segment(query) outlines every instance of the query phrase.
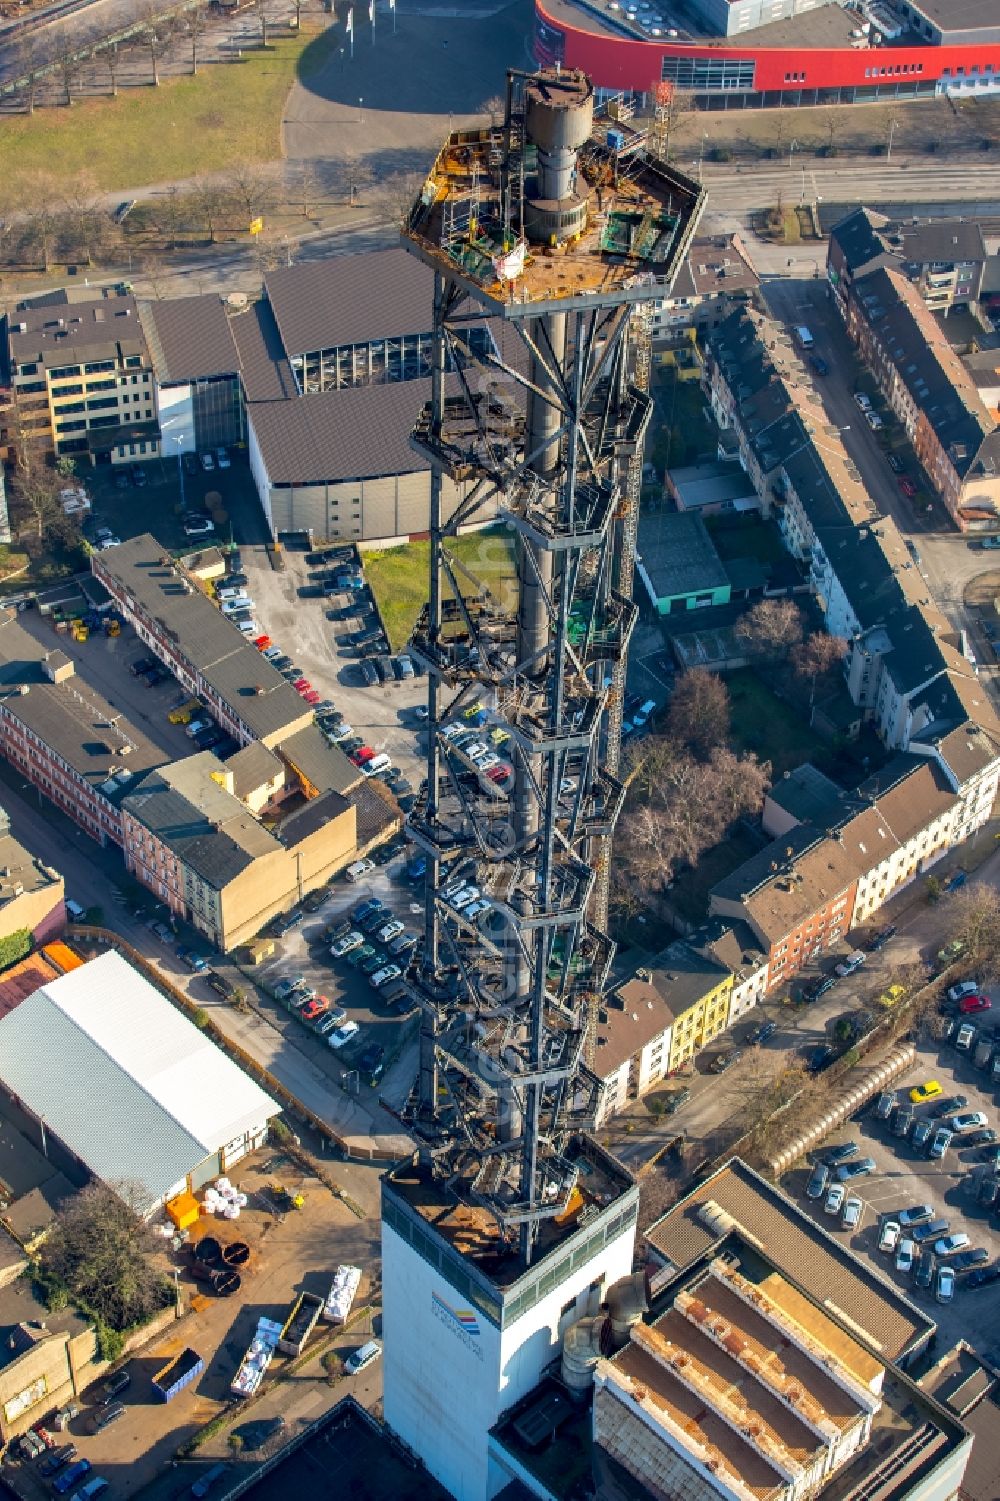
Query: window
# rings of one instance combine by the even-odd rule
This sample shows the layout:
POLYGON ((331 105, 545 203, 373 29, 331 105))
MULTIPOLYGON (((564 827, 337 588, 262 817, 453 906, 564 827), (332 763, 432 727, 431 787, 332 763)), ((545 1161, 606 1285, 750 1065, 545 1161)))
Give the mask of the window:
POLYGON ((87 427, 86 419, 75 419, 56 423, 56 432, 66 432, 84 429, 87 427))
MULTIPOLYGON (((89 363, 84 366, 84 374, 90 374, 101 373, 107 371, 114 371, 116 367, 114 360, 108 360, 89 363)), ((79 373, 78 369, 74 369, 71 373, 79 373)))
POLYGON ((87 410, 92 411, 118 406, 118 400, 116 396, 88 400, 86 404, 87 410))
POLYGON ((142 356, 135 355, 126 357, 125 363, 127 367, 132 368, 140 367, 142 363, 142 356))
POLYGON ((82 401, 72 401, 55 407, 56 415, 60 416, 71 413, 84 411, 86 408, 86 403, 82 401))
POLYGON ((69 366, 54 368, 49 372, 49 379, 52 381, 79 375, 80 371, 79 365, 73 365, 69 366))
POLYGON ((19 386, 17 389, 19 395, 42 393, 46 392, 46 385, 44 381, 36 381, 34 382, 29 382, 19 386))
POLYGON ((112 390, 116 388, 116 380, 113 378, 93 381, 88 385, 91 392, 95 391, 112 390))
POLYGON ((95 417, 91 419, 90 424, 91 428, 105 427, 117 424, 119 420, 117 414, 109 414, 95 417))

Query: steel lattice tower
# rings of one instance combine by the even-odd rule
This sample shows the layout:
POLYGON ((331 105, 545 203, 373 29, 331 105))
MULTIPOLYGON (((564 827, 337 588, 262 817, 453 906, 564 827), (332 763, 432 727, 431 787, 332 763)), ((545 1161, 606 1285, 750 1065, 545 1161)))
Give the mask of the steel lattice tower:
POLYGON ((569 1207, 580 1172, 569 1145, 595 1122, 601 1081, 586 1063, 586 1036, 613 957, 613 945, 593 917, 624 792, 616 772, 625 660, 636 613, 631 594, 638 474, 650 404, 628 335, 636 308, 668 293, 704 205, 700 186, 646 154, 644 135, 613 114, 595 122, 592 84, 580 73, 509 74, 504 127, 452 134, 404 225, 404 244, 435 270, 432 394, 412 441, 432 465, 429 597, 410 644, 429 674, 427 782, 407 828, 427 858, 424 949, 412 976, 422 1005, 420 1077, 410 1123, 421 1141, 421 1171, 492 1214, 505 1242, 526 1267, 539 1253, 544 1226, 569 1207), (494 507, 508 527, 516 555, 516 603, 509 608, 460 572, 446 541, 494 507), (448 737, 445 727, 477 704, 485 738, 499 737, 512 775, 498 785, 448 737), (463 879, 490 897, 493 907, 470 918, 455 889, 463 879), (442 493, 448 479, 462 497, 446 519, 442 493))

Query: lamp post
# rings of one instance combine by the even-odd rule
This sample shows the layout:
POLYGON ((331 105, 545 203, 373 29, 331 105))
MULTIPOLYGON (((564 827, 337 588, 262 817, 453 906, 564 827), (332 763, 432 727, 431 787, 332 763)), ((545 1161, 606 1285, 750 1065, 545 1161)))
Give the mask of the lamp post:
POLYGON ((891 153, 895 129, 898 123, 895 117, 890 119, 886 158, 887 162, 891 159, 891 153))
POLYGON ((359 124, 364 124, 363 101, 363 97, 359 96, 359 124))

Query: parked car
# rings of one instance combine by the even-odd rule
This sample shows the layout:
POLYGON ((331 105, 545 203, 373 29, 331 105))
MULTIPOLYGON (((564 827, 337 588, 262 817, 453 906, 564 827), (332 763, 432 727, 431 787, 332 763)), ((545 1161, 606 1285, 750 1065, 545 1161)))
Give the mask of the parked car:
POLYGON ((932 1206, 928 1204, 917 1204, 900 1211, 896 1216, 902 1228, 908 1230, 917 1225, 926 1223, 934 1218, 934 1211, 932 1206))
POLYGON ((961 1015, 973 1014, 992 1009, 992 1001, 987 997, 980 994, 965 997, 960 1003, 958 1008, 961 1015))
POLYGON ((373 988, 378 989, 391 981, 399 978, 402 973, 400 966, 391 962, 375 972, 369 980, 373 988))
POLYGON ((830 1167, 834 1167, 850 1159, 856 1155, 859 1149, 857 1142, 851 1141, 834 1147, 826 1154, 825 1161, 830 1167))
POLYGON ((59 1495, 65 1495, 77 1482, 81 1480, 91 1471, 92 1467, 90 1460, 81 1457, 60 1473, 52 1483, 52 1490, 59 1495))
POLYGON ((967 1097, 961 1094, 939 1099, 930 1114, 935 1118, 940 1118, 962 1109, 968 1102, 967 1097))
POLYGON ((897 1272, 907 1275, 912 1272, 916 1253, 916 1246, 912 1238, 903 1238, 899 1243, 896 1251, 895 1266, 897 1272))
POLYGON ((861 950, 856 950, 835 966, 835 972, 841 979, 854 973, 866 963, 867 955, 861 950))
POLYGON ((989 1285, 1000 1279, 1000 1264, 995 1263, 991 1265, 978 1267, 967 1275, 964 1284, 966 1288, 977 1288, 989 1285))
POLYGON ((777 1023, 773 1020, 767 1020, 755 1026, 747 1038, 747 1043, 751 1045, 760 1045, 769 1039, 777 1029, 777 1023))
POLYGON ((841 1224, 843 1229, 855 1229, 860 1222, 863 1210, 863 1202, 859 1196, 851 1194, 845 1200, 841 1215, 841 1224))
POLYGON ((41 1476, 47 1478, 56 1474, 77 1457, 77 1449, 74 1443, 66 1443, 52 1450, 42 1459, 38 1466, 37 1473, 41 1476))
POLYGON ((897 1220, 888 1219, 883 1222, 878 1241, 878 1249, 882 1252, 889 1254, 894 1252, 901 1237, 901 1228, 897 1220))
POLYGON ((222 1462, 218 1462, 205 1471, 192 1485, 190 1493, 193 1498, 205 1498, 216 1484, 220 1480, 229 1472, 229 1466, 222 1462))
POLYGON ((933 1248, 935 1255, 940 1258, 949 1257, 968 1247, 970 1243, 970 1237, 966 1232, 960 1231, 940 1238, 934 1242, 933 1248))
POLYGON ((836 1176, 840 1182, 845 1183, 852 1181, 856 1178, 868 1175, 876 1171, 877 1164, 873 1158, 867 1157, 843 1164, 836 1169, 836 1176))
POLYGON ((346 1373, 350 1375, 356 1374, 379 1358, 381 1354, 381 1346, 376 1340, 370 1340, 363 1345, 346 1360, 344 1368, 346 1373))
POLYGON ((939 1217, 913 1228, 911 1232, 913 1239, 919 1244, 934 1240, 947 1233, 949 1226, 948 1220, 939 1217))
POLYGON ((118 1421, 126 1416, 126 1409, 122 1404, 113 1402, 102 1404, 91 1417, 90 1427, 93 1434, 99 1434, 118 1421))
POLYGON ((989 1261, 989 1252, 980 1246, 961 1251, 954 1257, 951 1264, 956 1273, 962 1274, 984 1265, 989 1261))
POLYGON ((352 931, 332 944, 330 949, 331 957, 340 958, 347 954, 353 949, 361 946, 364 942, 364 936, 362 932, 357 930, 352 931))
POLYGON ((813 1200, 819 1199, 825 1195, 830 1179, 830 1171, 825 1163, 817 1163, 813 1168, 806 1185, 805 1192, 806 1197, 813 1200))
POLYGON ((948 1266, 942 1266, 938 1268, 935 1290, 935 1297, 938 1302, 943 1303, 950 1302, 954 1295, 956 1278, 954 1270, 948 1266))
POLYGON ((929 1080, 922 1084, 911 1088, 909 1095, 911 1102, 916 1105, 923 1104, 941 1095, 943 1086, 936 1080, 929 1080))
POLYGON ((952 985, 946 992, 946 998, 948 1002, 956 1005, 964 999, 977 994, 979 990, 978 982, 969 980, 952 985))
POLYGON ((884 1121, 888 1120, 897 1105, 896 1095, 890 1091, 882 1091, 876 1101, 874 1111, 876 1119, 884 1121))
POLYGON ((976 1036, 976 1027, 970 1023, 965 1023, 958 1028, 955 1038, 955 1048, 961 1052, 967 1052, 971 1049, 976 1036))
POLYGON ((928 1155, 933 1161, 942 1159, 950 1146, 953 1139, 953 1133, 945 1127, 940 1127, 935 1132, 928 1149, 928 1155))
POLYGON ((330 1046, 336 1050, 340 1049, 350 1042, 360 1031, 359 1024, 353 1020, 348 1020, 330 1034, 327 1040, 330 1046))
POLYGON ((843 1184, 834 1182, 829 1188, 824 1202, 824 1212, 831 1215, 839 1215, 847 1196, 847 1192, 843 1184))
POLYGON ((953 1116, 950 1121, 950 1127, 955 1133, 963 1134, 986 1127, 989 1120, 983 1111, 970 1111, 953 1116))
POLYGON ((883 928, 870 939, 868 941, 865 946, 869 952, 876 952, 883 948, 895 934, 897 930, 896 925, 890 924, 883 928))
POLYGON ((932 1252, 926 1249, 919 1253, 914 1278, 915 1285, 924 1290, 929 1290, 933 1284, 937 1264, 932 1252))

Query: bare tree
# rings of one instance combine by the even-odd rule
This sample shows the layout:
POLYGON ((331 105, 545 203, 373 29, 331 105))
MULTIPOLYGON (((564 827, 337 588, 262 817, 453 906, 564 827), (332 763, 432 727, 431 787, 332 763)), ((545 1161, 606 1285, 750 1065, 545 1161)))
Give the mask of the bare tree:
POLYGON ((89 173, 80 173, 64 190, 62 196, 62 236, 67 249, 75 257, 85 257, 89 265, 93 265, 95 255, 99 256, 111 246, 115 239, 116 228, 106 210, 93 175, 89 173))
POLYGON ((409 214, 420 193, 424 181, 418 173, 398 173, 382 179, 379 183, 374 196, 376 204, 385 220, 394 225, 401 225, 409 214))
POLYGON ((140 43, 149 54, 153 86, 158 86, 160 82, 159 63, 169 50, 174 36, 175 24, 170 17, 155 15, 155 7, 151 6, 145 23, 139 35, 140 43))
POLYGON ((79 56, 72 54, 68 54, 60 58, 58 66, 64 89, 64 101, 66 107, 71 107, 74 101, 74 91, 80 75, 82 63, 79 56))
POLYGON ((691 96, 679 90, 668 80, 656 85, 654 92, 654 117, 650 137, 650 143, 653 154, 663 160, 669 160, 671 140, 675 129, 682 117, 693 109, 691 96))
POLYGON ((17 44, 16 51, 15 71, 23 80, 23 89, 26 105, 26 113, 34 114, 36 102, 38 82, 45 59, 40 49, 37 36, 29 31, 17 44))
POLYGON ((818 681, 831 675, 840 668, 848 649, 848 643, 843 638, 817 631, 792 646, 790 655, 793 669, 797 677, 809 683, 810 693, 809 701, 811 707, 814 701, 818 681))
POLYGON ((982 983, 990 983, 1000 977, 1000 893, 992 886, 977 881, 968 883, 945 896, 943 904, 947 917, 947 930, 951 937, 965 944, 963 963, 967 961, 982 983))
POLYGON ((23 455, 24 463, 15 469, 11 485, 11 504, 12 516, 22 528, 30 527, 39 543, 62 512, 58 495, 63 482, 54 467, 50 467, 36 448, 25 448, 23 455))
POLYGON ((26 240, 40 257, 43 269, 48 270, 52 259, 59 228, 59 217, 54 206, 57 199, 58 187, 48 173, 35 173, 23 184, 23 223, 26 240))
POLYGON ((698 753, 704 754, 727 739, 729 732, 729 696, 727 688, 718 675, 702 668, 695 668, 683 675, 672 697, 666 723, 668 737, 698 753))
POLYGON ((269 174, 257 162, 245 161, 236 165, 228 172, 231 194, 245 216, 245 227, 255 218, 261 216, 271 203, 273 194, 273 182, 269 174))
POLYGON ((181 15, 180 22, 184 33, 190 42, 191 48, 191 75, 196 75, 198 71, 199 41, 205 29, 206 19, 206 13, 204 7, 200 4, 196 4, 181 15))
POLYGON ((340 174, 345 201, 352 207, 357 206, 359 194, 373 181, 373 173, 368 163, 361 159, 350 156, 342 162, 340 174))
POLYGON ((250 0, 249 8, 257 18, 261 32, 261 47, 266 49, 268 44, 268 27, 270 20, 269 12, 270 0, 250 0))
POLYGON ((227 184, 221 179, 213 177, 199 178, 192 193, 195 211, 204 223, 209 235, 210 243, 215 243, 219 223, 224 218, 231 203, 227 184))
POLYGON ((803 629, 802 615, 798 606, 790 599, 765 599, 757 602, 748 613, 738 620, 734 628, 734 634, 764 652, 783 656, 802 639, 803 629))
POLYGON ((323 185, 319 171, 314 161, 305 158, 299 165, 297 177, 298 194, 303 217, 309 217, 323 195, 323 185))
POLYGON ((102 62, 108 73, 112 97, 118 97, 118 73, 121 61, 121 56, 118 41, 108 41, 95 49, 95 57, 102 62))

